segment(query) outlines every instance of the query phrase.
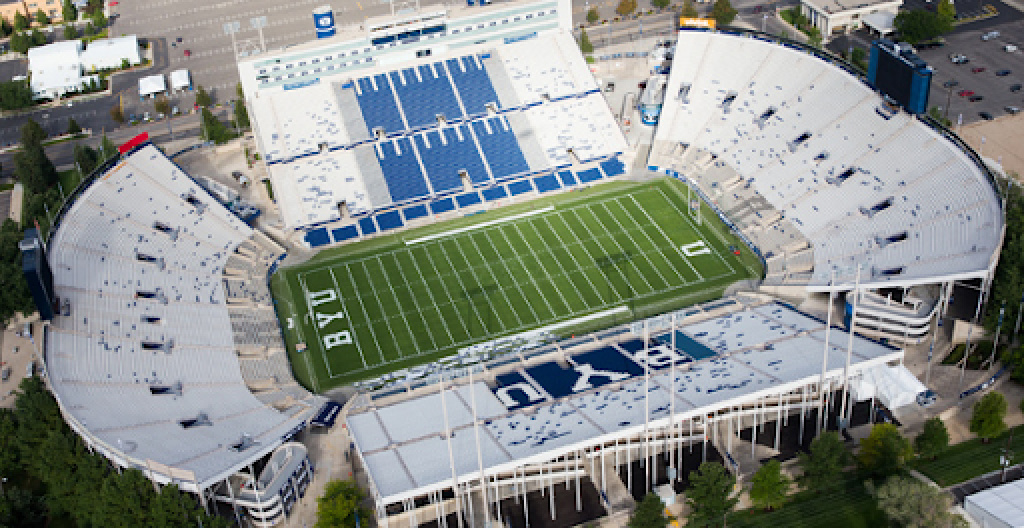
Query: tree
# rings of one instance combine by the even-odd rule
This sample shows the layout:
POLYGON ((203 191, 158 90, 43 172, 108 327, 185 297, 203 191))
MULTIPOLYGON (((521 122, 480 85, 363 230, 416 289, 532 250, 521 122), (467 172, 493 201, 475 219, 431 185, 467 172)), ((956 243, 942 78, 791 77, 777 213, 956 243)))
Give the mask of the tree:
POLYGON ((808 36, 808 43, 812 46, 821 48, 823 41, 820 29, 815 26, 811 26, 805 31, 808 36))
POLYGON ((593 6, 588 10, 587 15, 587 21, 591 24, 596 23, 600 18, 597 6, 593 6))
POLYGON ((31 193, 41 193, 47 188, 55 184, 58 178, 57 171, 45 153, 42 144, 46 134, 38 123, 30 118, 21 128, 21 141, 22 149, 16 153, 14 159, 15 165, 14 176, 25 185, 27 191, 31 193))
POLYGON ((0 82, 0 109, 5 110, 11 110, 23 108, 31 106, 33 102, 31 89, 27 81, 8 81, 4 82, 0 82))
POLYGON ((665 528, 671 520, 665 514, 665 507, 662 501, 658 495, 654 493, 648 493, 636 507, 628 523, 628 528, 665 528))
POLYGON ((13 31, 13 27, 10 22, 6 17, 0 16, 0 37, 6 37, 11 35, 13 31))
POLYGON ((161 95, 157 97, 154 101, 154 108, 157 113, 165 115, 169 115, 171 106, 167 98, 161 95))
POLYGON ((20 31, 24 30, 28 28, 30 24, 29 20, 24 14, 19 11, 15 13, 14 20, 14 31, 20 31))
POLYGON ((76 144, 74 148, 73 156, 75 161, 76 167, 80 169, 83 176, 91 173, 99 163, 99 153, 88 145, 76 144))
POLYGON ((358 518, 369 519, 370 512, 359 504, 363 499, 363 494, 354 481, 333 480, 327 483, 324 495, 317 499, 318 504, 317 517, 315 528, 327 528, 356 527, 358 518))
POLYGON ((19 32, 16 32, 10 36, 9 44, 11 50, 20 53, 25 54, 31 46, 31 44, 29 36, 19 32))
POLYGON ((125 121, 125 117, 122 109, 119 104, 114 104, 110 109, 110 115, 112 120, 119 124, 123 124, 125 121))
POLYGON ((851 54, 851 62, 857 67, 863 71, 867 72, 867 53, 865 49, 859 46, 855 46, 851 54))
POLYGON ((652 5, 657 8, 659 9, 663 9, 669 6, 671 2, 671 0, 651 0, 652 5))
POLYGON ((1007 402, 1001 393, 993 391, 987 394, 975 404, 970 424, 970 431, 975 433, 982 438, 982 443, 987 443, 994 437, 1003 432, 1007 428, 1004 420, 1007 409, 1007 402))
POLYGON ((862 470, 872 477, 885 477, 897 473, 914 453, 910 441, 902 436, 896 426, 888 423, 873 425, 870 435, 861 442, 860 451, 857 456, 858 462, 862 470))
POLYGON ((686 18, 697 18, 699 15, 694 3, 693 0, 685 0, 683 4, 680 16, 686 18))
POLYGON ((234 116, 237 127, 241 130, 247 129, 251 126, 244 99, 244 92, 241 83, 236 83, 236 91, 237 99, 234 104, 234 116))
POLYGON ((82 132, 82 128, 79 125, 74 118, 69 118, 67 132, 67 134, 72 135, 76 135, 82 132))
POLYGON ((100 29, 106 27, 108 21, 101 8, 92 12, 91 18, 92 22, 96 28, 100 29))
POLYGON ((195 102, 201 107, 209 107, 212 103, 212 98, 201 84, 196 87, 196 91, 195 102))
POLYGON ((63 35, 65 40, 72 40, 78 38, 78 31, 73 25, 67 24, 63 28, 63 35))
POLYGON ((721 27, 729 25, 735 18, 738 12, 731 4, 729 0, 716 0, 711 10, 711 17, 715 19, 717 27, 721 27))
POLYGON ((39 8, 35 15, 35 20, 39 26, 44 26, 49 25, 49 18, 43 10, 39 8))
POLYGON ((892 476, 876 489, 874 494, 880 508, 890 520, 901 526, 919 528, 967 528, 968 524, 959 514, 953 514, 948 511, 952 504, 951 495, 914 478, 899 476, 892 476))
POLYGON ((843 468, 850 463, 851 456, 835 431, 827 431, 822 433, 811 442, 809 453, 800 452, 798 456, 803 473, 799 480, 806 489, 818 491, 828 489, 839 483, 843 468))
POLYGON ((45 35, 40 31, 38 29, 34 29, 31 33, 31 43, 32 47, 45 45, 47 42, 45 35))
POLYGON ((703 462, 696 471, 691 471, 689 475, 690 488, 687 493, 687 503, 691 509, 688 525, 703 527, 717 527, 724 526, 725 516, 737 504, 738 498, 730 497, 735 481, 735 477, 726 471, 723 465, 713 462, 703 462))
POLYGON ((950 0, 940 0, 935 11, 944 21, 948 23, 951 29, 956 19, 956 10, 953 4, 950 0))
POLYGON ((637 6, 636 0, 620 0, 620 1, 616 8, 616 13, 623 17, 629 16, 636 10, 637 6))
POLYGON ((752 486, 750 492, 750 499, 754 505, 769 511, 782 506, 787 495, 791 481, 786 475, 782 474, 780 461, 771 460, 760 468, 752 477, 752 486))
POLYGON ((893 24, 895 28, 906 41, 912 44, 932 39, 952 30, 952 21, 945 18, 936 13, 920 9, 903 11, 896 16, 893 24))
POLYGON ((70 24, 78 19, 78 15, 77 9, 74 5, 71 0, 64 0, 62 7, 62 18, 65 23, 70 24))
POLYGON ((88 22, 85 27, 83 31, 83 35, 88 36, 92 36, 96 34, 96 29, 92 22, 88 22))
POLYGON ((579 45, 581 52, 586 53, 593 53, 594 47, 587 34, 585 30, 581 29, 580 37, 579 41, 579 45))
POLYGON ((922 456, 933 460, 943 451, 948 447, 950 438, 946 427, 940 418, 934 417, 925 422, 923 430, 915 439, 914 443, 918 453, 922 456))

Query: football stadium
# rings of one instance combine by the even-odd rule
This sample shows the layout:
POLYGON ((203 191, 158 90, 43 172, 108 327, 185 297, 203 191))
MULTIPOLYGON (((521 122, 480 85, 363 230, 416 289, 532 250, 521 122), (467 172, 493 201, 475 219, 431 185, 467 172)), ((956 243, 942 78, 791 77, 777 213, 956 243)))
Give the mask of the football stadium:
POLYGON ((332 37, 244 59, 238 65, 255 139, 274 195, 276 222, 239 216, 158 148, 143 139, 127 144, 74 191, 48 233, 25 239, 26 256, 39 254, 37 290, 51 311, 44 339, 46 377, 67 421, 89 446, 120 467, 140 469, 157 484, 173 483, 262 527, 281 523, 316 476, 301 432, 342 419, 380 526, 572 526, 603 516, 620 516, 649 490, 679 494, 700 461, 718 460, 735 474, 749 474, 767 457, 791 457, 821 431, 873 421, 876 407, 894 409, 911 401, 924 386, 902 365, 903 346, 926 338, 959 284, 988 289, 1003 238, 1002 200, 992 168, 942 125, 896 108, 843 61, 814 48, 753 32, 680 29, 664 85, 665 101, 648 150, 632 143, 573 39, 569 1, 523 1, 489 5, 428 7, 329 31, 332 37))

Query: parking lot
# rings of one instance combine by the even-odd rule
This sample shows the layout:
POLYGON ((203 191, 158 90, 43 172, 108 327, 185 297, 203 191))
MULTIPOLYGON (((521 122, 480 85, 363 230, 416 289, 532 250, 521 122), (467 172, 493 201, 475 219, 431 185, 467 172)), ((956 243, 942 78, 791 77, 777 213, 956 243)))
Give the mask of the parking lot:
POLYGON ((1001 24, 981 27, 977 29, 958 31, 946 37, 946 45, 940 48, 919 50, 919 54, 934 70, 929 106, 938 107, 956 126, 962 115, 962 123, 966 124, 982 120, 981 113, 985 112, 995 118, 1007 115, 1006 107, 1024 108, 1024 91, 1011 92, 1011 86, 1024 83, 1024 51, 1005 52, 1004 47, 1009 44, 1019 46, 1024 45, 1024 20, 1019 19, 1001 24), (962 64, 953 64, 949 58, 951 54, 964 54, 969 62, 962 64), (997 29, 1001 35, 985 42, 981 37, 984 33, 997 29), (1010 70, 1009 75, 997 75, 1001 70, 1010 70), (971 96, 981 96, 980 100, 970 101, 971 96))

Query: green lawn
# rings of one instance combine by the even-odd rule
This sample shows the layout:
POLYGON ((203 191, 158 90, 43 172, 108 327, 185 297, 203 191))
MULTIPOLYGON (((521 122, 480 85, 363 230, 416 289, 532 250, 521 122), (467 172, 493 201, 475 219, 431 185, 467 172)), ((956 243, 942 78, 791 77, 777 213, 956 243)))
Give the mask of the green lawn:
POLYGON ((773 512, 767 512, 757 509, 745 510, 729 515, 727 520, 730 528, 752 527, 825 528, 871 528, 889 526, 885 513, 878 509, 874 498, 868 494, 861 481, 852 476, 839 487, 825 492, 815 493, 805 491, 797 493, 781 508, 773 512))
MULTIPOLYGON (((1008 431, 984 445, 980 439, 973 439, 952 446, 934 461, 920 459, 912 461, 911 466, 927 476, 943 487, 950 486, 998 469, 1001 450, 1005 446, 1012 431, 1008 431)), ((1017 426, 1012 432, 1011 449, 1017 454, 1014 463, 1019 463, 1024 455, 1024 426, 1017 426)))
POLYGON ((719 297, 729 283, 761 275, 759 260, 746 249, 737 257, 727 246, 742 246, 706 208, 699 227, 688 209, 685 186, 666 178, 649 184, 611 183, 358 243, 323 251, 307 263, 280 271, 272 282, 297 379, 316 392, 456 353, 462 347, 615 308, 623 308, 621 315, 565 329, 577 333, 719 297), (305 346, 305 352, 295 353, 297 343, 305 346), (432 234, 435 238, 414 242, 432 234))

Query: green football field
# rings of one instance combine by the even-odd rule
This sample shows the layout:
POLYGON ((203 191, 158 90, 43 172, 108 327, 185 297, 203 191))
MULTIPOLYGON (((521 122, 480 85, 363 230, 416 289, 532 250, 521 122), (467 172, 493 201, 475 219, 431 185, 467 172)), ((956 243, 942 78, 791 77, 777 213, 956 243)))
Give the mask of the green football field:
POLYGON ((549 197, 323 251, 306 263, 279 271, 271 281, 296 378, 315 392, 448 356, 469 345, 569 320, 562 333, 588 331, 719 297, 732 282, 761 276, 761 264, 705 206, 698 226, 696 212, 689 207, 686 186, 666 178, 651 183, 611 183, 549 197), (572 320, 618 308, 617 314, 573 325, 572 320), (744 248, 738 256, 729 247, 744 248))

